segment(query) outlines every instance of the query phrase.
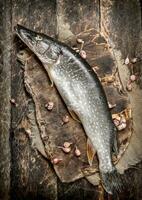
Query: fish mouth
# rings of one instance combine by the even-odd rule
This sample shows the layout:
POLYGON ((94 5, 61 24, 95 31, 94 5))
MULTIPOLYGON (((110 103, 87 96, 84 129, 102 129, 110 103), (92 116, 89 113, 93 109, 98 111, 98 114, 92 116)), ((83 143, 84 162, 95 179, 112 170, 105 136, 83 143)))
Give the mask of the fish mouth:
POLYGON ((36 33, 31 30, 28 29, 23 26, 22 26, 18 24, 16 24, 18 25, 14 27, 15 32, 22 41, 31 49, 33 49, 33 47, 36 41, 35 39, 36 37, 36 33))

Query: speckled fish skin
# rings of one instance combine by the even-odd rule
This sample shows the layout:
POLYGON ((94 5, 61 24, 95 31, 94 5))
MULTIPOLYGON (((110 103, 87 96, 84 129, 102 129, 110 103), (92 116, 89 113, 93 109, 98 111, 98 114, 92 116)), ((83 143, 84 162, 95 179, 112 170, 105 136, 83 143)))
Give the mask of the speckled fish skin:
POLYGON ((87 135, 95 149, 96 149, 99 161, 99 166, 100 172, 103 182, 104 187, 108 193, 112 193, 120 189, 120 183, 119 177, 115 168, 112 162, 112 149, 116 147, 116 129, 112 121, 111 115, 108 106, 106 97, 104 91, 100 82, 97 76, 86 61, 80 57, 77 53, 70 48, 64 44, 50 37, 43 34, 37 33, 18 25, 16 29, 17 34, 23 41, 37 56, 40 59, 57 88, 65 103, 69 109, 74 111, 78 116, 84 128, 87 135))

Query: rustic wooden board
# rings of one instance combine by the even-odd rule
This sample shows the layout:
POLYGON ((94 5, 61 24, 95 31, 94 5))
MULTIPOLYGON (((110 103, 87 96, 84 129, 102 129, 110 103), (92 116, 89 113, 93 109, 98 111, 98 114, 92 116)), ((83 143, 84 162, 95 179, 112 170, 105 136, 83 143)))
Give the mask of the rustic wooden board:
MULTIPOLYGON (((86 151, 86 135, 80 123, 77 122, 71 118, 66 107, 62 101, 60 96, 56 90, 55 87, 51 87, 51 84, 47 77, 47 73, 42 65, 38 64, 38 63, 34 56, 32 56, 31 52, 26 51, 22 51, 18 53, 18 57, 21 61, 25 62, 24 69, 24 81, 26 89, 32 97, 35 104, 36 112, 36 116, 38 124, 40 130, 41 138, 44 144, 47 156, 52 162, 55 158, 63 160, 59 164, 55 164, 54 167, 56 173, 62 182, 72 182, 88 174, 89 175, 98 171, 97 166, 97 158, 94 159, 94 164, 92 168, 90 168, 87 160, 86 151), (62 147, 65 141, 71 142, 71 152, 67 154, 59 147, 62 147), (54 106, 52 111, 48 111, 45 105, 49 102, 53 102, 54 106), (70 116, 67 124, 62 125, 62 120, 65 115, 70 116), (76 145, 81 152, 81 157, 75 157, 75 151, 76 145), (85 172, 87 167, 87 173, 85 172)), ((99 64, 97 63, 98 72, 99 77, 110 76, 116 71, 116 66, 114 62, 111 54, 106 46, 106 42, 102 43, 99 43, 98 36, 100 39, 100 35, 94 30, 88 30, 76 35, 85 41, 84 48, 87 54, 88 60, 93 67, 97 65, 95 61, 96 59, 98 62, 98 58, 103 61, 99 64), (112 65, 105 65, 104 62, 107 61, 112 65)), ((114 110, 113 108, 111 113, 116 113, 121 112, 126 109, 129 104, 128 100, 126 95, 120 95, 117 89, 113 85, 115 80, 110 83, 106 83, 104 86, 109 102, 117 105, 114 110)), ((119 135, 119 139, 122 143, 124 137, 126 141, 131 135, 131 131, 129 135, 129 125, 128 129, 122 133, 123 137, 119 135)), ((118 157, 120 158, 122 153, 128 144, 125 140, 125 144, 121 147, 121 151, 118 157)), ((94 180, 96 182, 95 177, 94 180)))
MULTIPOLYGON (((51 163, 54 158, 58 158, 63 160, 59 165, 55 165, 54 167, 57 174, 63 182, 70 182, 82 177, 83 175, 81 170, 87 163, 85 148, 86 144, 86 138, 84 134, 82 134, 82 128, 79 122, 75 122, 70 116, 69 121, 69 123, 62 125, 62 119, 65 115, 69 115, 69 114, 63 102, 60 97, 55 88, 51 87, 50 82, 46 73, 43 67, 36 62, 35 57, 31 57, 31 58, 28 62, 25 67, 25 85, 27 90, 33 98, 36 108, 36 116, 39 127, 41 133, 41 137, 46 149, 47 155, 51 161, 51 163), (64 141, 68 141, 72 143, 72 153, 68 154, 63 153, 62 149, 57 147, 63 146, 64 141), (74 156, 75 146, 79 148, 82 153, 81 158, 78 158, 74 156), (45 105, 49 102, 54 102, 54 107, 52 111, 48 111, 45 105)), ((27 53, 28 57, 31 56, 27 53)))

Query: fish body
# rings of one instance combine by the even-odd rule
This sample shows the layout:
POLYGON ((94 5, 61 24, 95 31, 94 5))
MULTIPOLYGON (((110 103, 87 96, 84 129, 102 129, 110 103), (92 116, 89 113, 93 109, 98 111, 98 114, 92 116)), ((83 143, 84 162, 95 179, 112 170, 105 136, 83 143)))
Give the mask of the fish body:
POLYGON ((97 76, 86 61, 82 58, 74 51, 70 48, 64 44, 50 37, 43 34, 37 33, 18 25, 16 29, 17 34, 23 41, 37 56, 40 59, 48 73, 51 80, 56 86, 65 103, 69 110, 75 112, 82 124, 86 133, 92 144, 97 153, 99 161, 99 168, 100 172, 103 182, 104 187, 108 193, 112 193, 119 190, 121 186, 119 176, 112 162, 112 155, 113 149, 117 150, 117 142, 116 138, 117 132, 112 120, 107 101, 104 91, 100 82, 97 76))

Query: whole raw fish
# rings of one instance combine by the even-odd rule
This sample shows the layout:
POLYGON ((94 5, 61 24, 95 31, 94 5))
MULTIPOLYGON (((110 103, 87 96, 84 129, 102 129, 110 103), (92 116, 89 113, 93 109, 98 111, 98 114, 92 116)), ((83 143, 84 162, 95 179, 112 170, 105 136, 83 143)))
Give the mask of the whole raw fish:
POLYGON ((43 64, 49 75, 52 84, 54 83, 63 99, 68 109, 73 116, 77 115, 83 126, 87 136, 89 137, 87 151, 89 162, 92 165, 92 158, 94 154, 92 148, 97 152, 99 163, 99 167, 100 173, 103 183, 105 189, 108 193, 112 193, 121 189, 121 181, 120 177, 115 168, 112 162, 112 155, 113 151, 117 152, 117 141, 116 136, 117 134, 116 129, 112 121, 111 114, 109 110, 107 100, 104 91, 100 82, 97 76, 86 61, 77 53, 70 48, 66 45, 50 37, 40 33, 37 33, 19 25, 15 29, 17 34, 21 39, 37 56, 43 64))

